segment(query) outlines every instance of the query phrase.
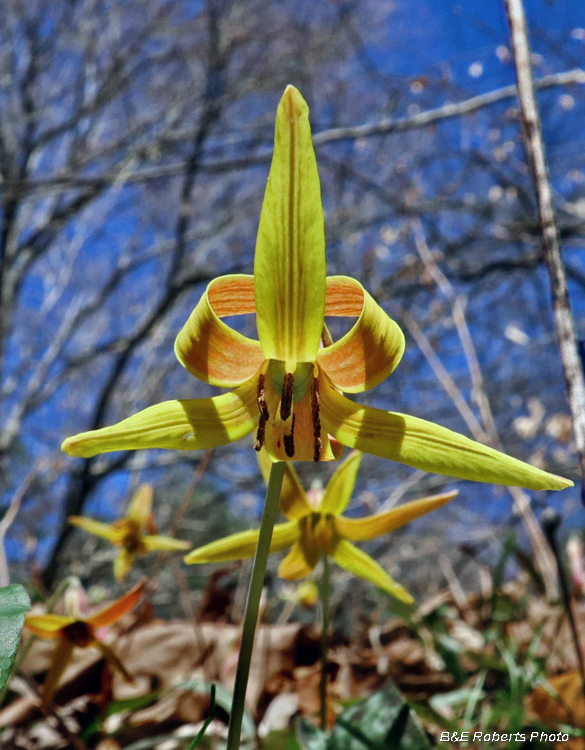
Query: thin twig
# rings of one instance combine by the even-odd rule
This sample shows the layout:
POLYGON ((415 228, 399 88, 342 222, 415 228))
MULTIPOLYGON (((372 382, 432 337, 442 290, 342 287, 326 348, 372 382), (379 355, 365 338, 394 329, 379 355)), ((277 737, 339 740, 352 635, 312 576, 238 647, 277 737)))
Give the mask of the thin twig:
POLYGON ((562 520, 560 514, 555 511, 551 508, 547 508, 542 515, 542 525, 550 546, 553 552, 558 568, 558 572, 564 608, 568 617, 577 658, 581 678, 583 695, 585 696, 585 664, 582 645, 577 626, 576 621, 575 613, 557 541, 556 533, 562 520))
POLYGON ((203 669, 205 680, 210 682, 211 676, 209 673, 209 661, 206 657, 210 655, 210 648, 206 641, 204 633, 198 620, 196 611, 191 600, 191 594, 186 573, 183 567, 180 566, 176 558, 171 558, 169 562, 171 571, 175 579, 179 591, 179 595, 182 607, 187 620, 191 623, 193 629, 195 640, 200 652, 200 663, 203 669))
MULTIPOLYGON (((421 222, 417 219, 413 223, 413 233, 418 254, 425 267, 451 306, 453 318, 470 374, 473 392, 480 410, 481 424, 477 421, 465 399, 442 365, 426 339, 427 347, 419 345, 443 386, 469 427, 476 440, 483 442, 499 450, 502 448, 474 343, 468 326, 464 308, 450 281, 443 273, 435 261, 427 245, 421 222)), ((513 511, 522 519, 533 549, 536 564, 542 576, 547 596, 552 600, 558 595, 554 558, 546 539, 531 507, 529 496, 520 487, 507 487, 513 499, 513 511)), ((421 330, 418 338, 425 337, 421 330)))
POLYGON ((477 419, 457 385, 436 354, 429 340, 411 314, 404 310, 401 315, 401 319, 429 364, 435 375, 463 418, 469 428, 476 438, 482 442, 487 442, 487 435, 477 419))
POLYGON ((330 604, 330 566, 328 556, 326 555, 322 557, 323 569, 320 591, 321 597, 322 621, 321 640, 320 644, 321 654, 321 671, 319 691, 320 701, 320 722, 321 728, 324 732, 327 727, 327 674, 329 642, 330 604))
POLYGON ((414 470, 407 479, 402 482, 394 489, 386 500, 381 505, 377 512, 381 513, 391 509, 403 498, 405 494, 411 490, 429 473, 421 470, 414 470))
MULTIPOLYGON (((208 466, 213 454, 213 449, 209 449, 204 453, 195 470, 191 481, 184 494, 180 504, 170 525, 166 535, 173 538, 179 529, 189 505, 193 498, 195 492, 208 466)), ((169 553, 165 551, 160 551, 156 557, 149 578, 151 582, 155 580, 160 572, 164 562, 167 558, 169 553)))
POLYGON ((23 499, 35 480, 38 474, 38 467, 34 467, 27 475, 14 494, 7 510, 4 516, 0 522, 0 588, 9 585, 10 581, 10 577, 4 542, 5 537, 9 529, 16 517, 23 499))
POLYGON ((193 498, 195 492, 209 464, 215 449, 210 449, 205 451, 194 473, 190 484, 185 492, 182 500, 177 510, 174 518, 168 530, 167 535, 173 537, 175 536, 183 520, 188 507, 193 498))
MULTIPOLYGON (((516 86, 511 85, 455 103, 451 103, 404 118, 388 119, 369 124, 350 127, 329 129, 316 134, 312 139, 316 148, 334 142, 359 139, 413 130, 443 121, 466 116, 503 101, 514 99, 518 92, 516 86)), ((7 180, 3 185, 4 194, 8 197, 17 197, 24 193, 44 193, 74 188, 99 189, 115 183, 121 174, 119 170, 98 177, 62 175, 45 179, 29 180, 7 180)), ((272 150, 229 159, 204 160, 199 167, 202 172, 219 173, 241 170, 268 163, 272 158, 272 150)), ((186 165, 182 161, 175 164, 141 168, 125 176, 125 183, 142 183, 183 174, 186 165)), ((552 88, 585 83, 585 70, 578 68, 542 77, 534 82, 538 89, 552 88)))
POLYGON ((579 355, 574 320, 571 309, 565 269, 561 255, 555 210, 536 96, 526 21, 522 0, 504 0, 510 29, 512 51, 516 72, 521 115, 524 129, 524 144, 532 175, 537 201, 544 257, 550 278, 553 310, 565 380, 566 384, 582 478, 585 478, 585 383, 582 364, 579 355))
POLYGON ((467 363, 471 378, 473 393, 477 401, 483 425, 483 431, 492 447, 502 448, 492 412, 489 402, 482 374, 475 348, 467 322, 461 297, 457 295, 449 280, 443 273, 434 260, 426 242, 421 221, 416 218, 413 222, 413 233, 418 253, 425 266, 446 299, 450 302, 453 318, 467 363))

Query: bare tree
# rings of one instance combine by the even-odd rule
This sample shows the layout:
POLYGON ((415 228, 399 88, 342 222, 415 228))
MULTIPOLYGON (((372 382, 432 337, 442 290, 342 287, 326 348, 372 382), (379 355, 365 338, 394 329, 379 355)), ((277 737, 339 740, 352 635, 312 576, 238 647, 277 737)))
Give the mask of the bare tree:
MULTIPOLYGON (((422 223, 433 260, 463 303, 497 434, 506 451, 566 474, 576 469, 571 442, 559 428, 566 406, 541 271, 543 263, 535 201, 521 156, 514 85, 463 86, 448 62, 412 77, 387 73, 371 52, 391 45, 394 4, 377 1, 354 4, 326 3, 310 9, 296 3, 265 0, 209 0, 196 11, 185 1, 7 0, 0 9, 0 469, 2 500, 6 508, 33 467, 37 470, 9 532, 17 539, 60 531, 45 568, 45 583, 51 584, 68 535, 65 515, 79 513, 93 497, 114 506, 130 474, 193 470, 199 455, 159 453, 111 455, 76 461, 59 456, 58 445, 64 435, 101 426, 166 397, 207 395, 211 390, 186 375, 172 358, 172 341, 206 282, 220 273, 251 270, 253 246, 272 143, 274 105, 287 82, 299 85, 311 107, 325 205, 329 269, 361 278, 398 320, 414 319, 477 423, 482 425, 482 405, 464 361, 449 301, 444 299, 417 253, 411 231, 413 218, 422 223), (526 415, 530 397, 540 400, 545 412, 530 434, 513 426, 526 415)), ((383 407, 415 413, 464 431, 468 428, 451 399, 442 396, 428 360, 411 338, 403 365, 369 397, 383 407)), ((582 246, 584 234, 583 137, 574 127, 550 151, 560 230, 568 248, 582 246)), ((542 62, 535 80, 550 123, 560 128, 582 111, 584 73, 564 48, 542 62), (574 101, 574 110, 558 106, 561 95, 574 101)), ((382 497, 392 483, 412 494, 446 482, 368 459, 362 485, 382 497)), ((211 475, 249 490, 250 454, 236 446, 218 451, 210 466, 211 475)), ((575 256, 567 258, 568 284, 585 289, 585 271, 575 256)), ((462 496, 494 500, 498 491, 466 487, 462 496)), ((511 72, 511 62, 502 51, 496 63, 511 72)), ((308 478, 314 468, 300 465, 300 473, 308 478)), ((510 503, 491 518, 512 513, 510 503)), ((244 320, 243 329, 254 335, 252 324, 244 320)))

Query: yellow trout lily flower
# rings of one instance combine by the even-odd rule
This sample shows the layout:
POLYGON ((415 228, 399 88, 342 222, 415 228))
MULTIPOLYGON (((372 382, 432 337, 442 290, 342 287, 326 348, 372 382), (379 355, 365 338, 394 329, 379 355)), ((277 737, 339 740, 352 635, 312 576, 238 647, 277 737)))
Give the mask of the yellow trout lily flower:
POLYGON ((124 580, 132 566, 136 557, 154 551, 183 551, 191 548, 191 543, 187 541, 181 541, 170 537, 144 533, 156 529, 152 520, 152 508, 153 490, 150 485, 142 484, 131 500, 126 516, 110 524, 104 523, 87 517, 73 516, 68 518, 70 523, 86 531, 109 541, 115 546, 121 548, 114 561, 114 574, 116 581, 120 582, 124 580))
MULTIPOLYGON (((442 506, 459 494, 453 491, 407 503, 385 512, 358 519, 348 518, 342 515, 351 498, 362 454, 354 450, 338 467, 324 491, 305 493, 294 469, 289 463, 286 467, 279 505, 288 521, 274 526, 270 554, 292 547, 279 566, 278 575, 287 580, 295 580, 305 577, 313 571, 321 557, 330 556, 341 568, 374 584, 399 600, 409 603, 413 601, 411 595, 391 577, 375 560, 352 544, 353 541, 367 541, 388 533, 442 506)), ((256 550, 259 530, 238 533, 196 549, 185 557, 186 564, 222 562, 253 557, 256 550)), ((266 479, 269 472, 268 462, 261 459, 261 466, 266 479)))
POLYGON ((41 638, 51 640, 58 640, 51 665, 43 686, 42 703, 45 707, 49 704, 61 678, 71 658, 74 648, 84 648, 92 646, 100 651, 112 668, 120 672, 127 680, 133 681, 116 655, 97 635, 98 630, 113 624, 134 608, 141 598, 145 583, 144 578, 132 589, 113 603, 89 617, 82 617, 78 615, 37 614, 28 614, 25 618, 25 625, 32 633, 41 638))
POLYGON ((73 456, 89 457, 107 451, 150 448, 207 449, 235 441, 250 433, 255 433, 257 451, 265 447, 273 461, 339 459, 342 444, 423 470, 471 480, 541 489, 562 489, 572 482, 544 472, 444 428, 418 418, 358 405, 341 394, 361 392, 382 382, 399 364, 405 345, 403 333, 358 282, 345 276, 326 277, 324 221, 317 167, 306 104, 298 90, 288 86, 277 110, 274 152, 259 224, 253 275, 227 275, 212 281, 175 341, 175 353, 187 371, 207 383, 235 389, 226 394, 206 399, 169 401, 151 407, 115 425, 70 437, 63 444, 63 450, 73 456), (357 317, 351 330, 331 346, 320 348, 325 316, 357 317), (246 337, 223 323, 222 317, 256 313, 258 341, 246 337))

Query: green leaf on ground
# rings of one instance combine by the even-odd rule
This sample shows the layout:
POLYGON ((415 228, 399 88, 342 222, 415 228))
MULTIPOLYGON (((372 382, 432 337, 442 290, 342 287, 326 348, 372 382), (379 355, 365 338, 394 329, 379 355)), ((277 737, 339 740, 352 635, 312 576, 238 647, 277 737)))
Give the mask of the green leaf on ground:
POLYGON ((431 746, 417 718, 398 690, 392 683, 388 683, 384 688, 363 701, 348 708, 339 716, 326 746, 328 750, 430 750, 431 746))
POLYGON ((20 636, 24 621, 24 617, 30 606, 30 599, 24 588, 16 583, 0 589, 0 691, 4 688, 9 678, 20 641, 20 636))
POLYGON ((301 717, 295 723, 295 728, 294 735, 291 735, 286 750, 327 750, 328 746, 328 738, 326 733, 314 726, 305 718, 301 717))

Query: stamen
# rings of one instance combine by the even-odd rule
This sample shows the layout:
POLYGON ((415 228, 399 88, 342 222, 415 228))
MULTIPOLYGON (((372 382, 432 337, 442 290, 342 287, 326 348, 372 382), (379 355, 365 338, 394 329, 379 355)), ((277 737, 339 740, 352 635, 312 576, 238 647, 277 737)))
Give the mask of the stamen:
POLYGON ((265 436, 265 430, 267 419, 262 412, 259 419, 258 429, 256 434, 256 438, 254 446, 255 450, 259 452, 262 448, 264 444, 265 436))
POLYGON ((321 432, 320 413, 320 399, 318 379, 314 377, 311 388, 311 401, 314 444, 314 461, 319 462, 322 448, 322 442, 320 436, 321 432))
POLYGON ((295 418, 294 413, 292 419, 291 431, 289 435, 284 434, 283 436, 285 453, 286 453, 287 457, 292 458, 295 452, 294 436, 295 418))
MULTIPOLYGON (((269 414, 266 401, 265 378, 265 374, 261 374, 258 376, 257 389, 257 401, 261 416, 261 425, 262 423, 262 419, 264 419, 264 424, 269 419, 269 414)), ((263 425, 262 427, 262 432, 265 430, 263 425)))
POLYGON ((280 416, 283 421, 286 421, 290 416, 292 410, 293 398, 294 376, 292 373, 287 373, 284 378, 281 395, 280 408, 280 416))

